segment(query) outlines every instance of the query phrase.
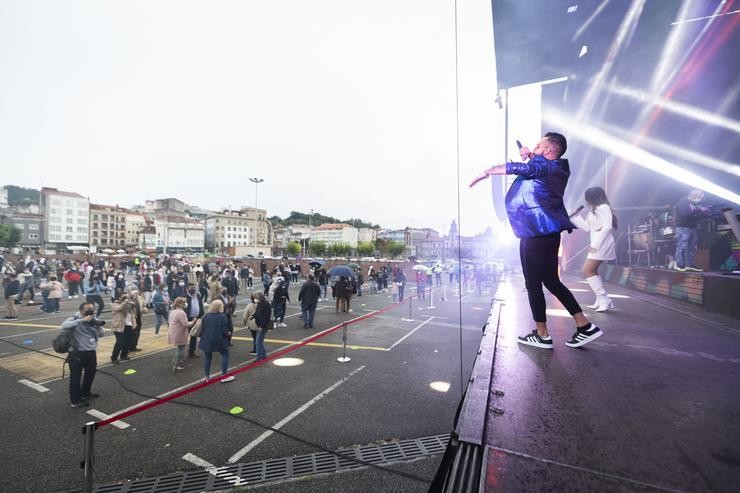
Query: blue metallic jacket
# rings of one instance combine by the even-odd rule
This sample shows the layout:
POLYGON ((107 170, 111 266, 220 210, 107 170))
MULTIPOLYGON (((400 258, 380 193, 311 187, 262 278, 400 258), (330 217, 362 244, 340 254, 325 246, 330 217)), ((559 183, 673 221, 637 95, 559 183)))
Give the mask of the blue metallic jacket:
POLYGON ((505 200, 506 208, 510 223, 517 238, 526 238, 557 233, 566 230, 570 233, 575 227, 569 220, 563 202, 563 197, 570 173, 568 159, 549 160, 539 154, 525 163, 506 163, 506 173, 518 175, 507 193, 505 200))

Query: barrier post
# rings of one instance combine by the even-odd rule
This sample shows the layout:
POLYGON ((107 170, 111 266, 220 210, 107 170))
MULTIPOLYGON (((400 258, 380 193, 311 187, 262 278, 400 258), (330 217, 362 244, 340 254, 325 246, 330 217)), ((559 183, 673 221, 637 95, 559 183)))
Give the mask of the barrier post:
POLYGON ((409 306, 409 314, 408 318, 404 318, 402 319, 403 321, 412 322, 414 321, 413 316, 413 310, 412 306, 413 304, 413 298, 409 297, 411 298, 408 298, 409 306))
POLYGON ((434 306, 434 288, 430 287, 430 300, 428 308, 429 310, 436 309, 436 306, 434 306))
POLYGON ((343 356, 338 358, 337 359, 338 362, 343 362, 341 363, 347 362, 351 360, 350 358, 346 356, 346 352, 347 332, 347 325, 346 321, 343 325, 343 333, 342 337, 343 343, 343 356))
POLYGON ((443 291, 441 299, 441 301, 446 301, 446 285, 443 285, 443 291))
POLYGON ((93 479, 94 446, 94 432, 96 428, 96 422, 87 422, 82 429, 84 436, 84 460, 82 465, 84 473, 83 493, 92 493, 94 484, 93 479))

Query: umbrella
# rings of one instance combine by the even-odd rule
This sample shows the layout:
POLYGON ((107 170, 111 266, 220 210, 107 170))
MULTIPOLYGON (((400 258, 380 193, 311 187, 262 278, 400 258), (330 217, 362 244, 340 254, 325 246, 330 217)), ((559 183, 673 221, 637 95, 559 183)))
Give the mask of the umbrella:
POLYGON ((327 273, 331 276, 336 276, 353 277, 353 271, 347 266, 336 266, 331 268, 327 273))
POLYGON ((315 261, 316 260, 309 262, 309 264, 308 265, 314 268, 318 268, 322 266, 323 264, 323 262, 315 261))
POLYGON ((428 267, 422 264, 418 264, 414 266, 413 265, 412 270, 419 271, 427 271, 428 269, 428 267))
POLYGON ((355 263, 349 263, 345 265, 351 269, 360 269, 359 265, 355 263))

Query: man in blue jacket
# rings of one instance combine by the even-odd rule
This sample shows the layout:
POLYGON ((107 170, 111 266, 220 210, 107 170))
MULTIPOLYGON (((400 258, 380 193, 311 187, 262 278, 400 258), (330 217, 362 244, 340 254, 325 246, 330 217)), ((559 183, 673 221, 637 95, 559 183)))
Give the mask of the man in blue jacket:
POLYGON ((518 338, 520 344, 552 350, 553 342, 548 332, 546 321, 546 306, 543 285, 562 303, 576 322, 577 330, 566 345, 570 347, 581 347, 604 334, 598 327, 590 323, 583 314, 580 306, 568 288, 560 281, 558 273, 558 253, 561 231, 571 232, 575 227, 570 221, 563 203, 563 197, 570 173, 568 160, 561 158, 567 148, 566 138, 559 133, 548 132, 531 152, 527 147, 521 147, 520 155, 526 162, 497 165, 486 170, 471 183, 471 187, 491 175, 513 174, 518 176, 507 193, 505 200, 508 218, 515 234, 520 240, 520 256, 529 302, 536 328, 532 333, 518 338))

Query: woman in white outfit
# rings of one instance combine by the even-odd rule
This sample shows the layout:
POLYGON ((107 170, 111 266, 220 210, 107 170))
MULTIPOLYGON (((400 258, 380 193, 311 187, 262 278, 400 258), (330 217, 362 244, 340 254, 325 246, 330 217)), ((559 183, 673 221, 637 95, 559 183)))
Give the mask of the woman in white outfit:
POLYGON ((588 307, 600 312, 604 312, 615 307, 607 294, 602 281, 598 274, 598 268, 605 261, 616 260, 614 233, 617 227, 617 221, 604 190, 599 187, 592 187, 585 191, 585 200, 590 210, 585 219, 579 215, 572 218, 572 223, 579 228, 590 232, 590 248, 582 272, 596 296, 596 302, 588 307))

